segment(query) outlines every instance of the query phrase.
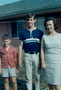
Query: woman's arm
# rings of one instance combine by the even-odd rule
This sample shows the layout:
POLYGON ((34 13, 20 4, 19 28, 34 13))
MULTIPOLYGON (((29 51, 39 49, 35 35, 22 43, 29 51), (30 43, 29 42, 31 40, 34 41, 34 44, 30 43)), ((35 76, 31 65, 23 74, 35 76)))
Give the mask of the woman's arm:
POLYGON ((44 48, 44 41, 42 36, 41 45, 41 67, 44 69, 46 69, 45 60, 45 58, 44 53, 45 55, 44 48))

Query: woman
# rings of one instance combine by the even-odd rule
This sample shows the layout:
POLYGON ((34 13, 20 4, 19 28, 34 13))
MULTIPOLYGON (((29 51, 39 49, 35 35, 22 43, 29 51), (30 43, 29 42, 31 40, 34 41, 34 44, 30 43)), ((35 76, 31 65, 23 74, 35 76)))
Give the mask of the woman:
POLYGON ((41 43, 41 65, 43 73, 42 72, 42 77, 43 81, 47 83, 49 87, 50 90, 54 90, 55 87, 55 90, 61 90, 61 85, 60 87, 61 83, 61 34, 57 33, 56 30, 58 27, 55 19, 51 17, 47 17, 44 23, 45 28, 47 32, 47 35, 43 35, 41 43))

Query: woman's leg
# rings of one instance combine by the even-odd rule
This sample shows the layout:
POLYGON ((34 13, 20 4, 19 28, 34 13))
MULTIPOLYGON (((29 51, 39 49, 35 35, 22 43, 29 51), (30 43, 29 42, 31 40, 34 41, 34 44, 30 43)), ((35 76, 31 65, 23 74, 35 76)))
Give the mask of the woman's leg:
POLYGON ((55 85, 54 88, 55 86, 55 90, 61 90, 61 85, 55 85))
POLYGON ((54 90, 54 85, 48 84, 49 88, 49 90, 54 90))

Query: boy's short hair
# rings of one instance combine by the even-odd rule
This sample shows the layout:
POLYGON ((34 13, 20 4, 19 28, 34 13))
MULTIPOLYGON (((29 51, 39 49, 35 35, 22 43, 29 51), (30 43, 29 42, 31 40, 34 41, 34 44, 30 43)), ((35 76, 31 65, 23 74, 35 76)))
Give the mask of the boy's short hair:
POLYGON ((30 18, 34 17, 35 20, 36 16, 34 12, 30 12, 26 15, 25 20, 26 20, 30 18))
POLYGON ((2 38, 2 40, 11 39, 10 35, 8 34, 4 34, 2 38))

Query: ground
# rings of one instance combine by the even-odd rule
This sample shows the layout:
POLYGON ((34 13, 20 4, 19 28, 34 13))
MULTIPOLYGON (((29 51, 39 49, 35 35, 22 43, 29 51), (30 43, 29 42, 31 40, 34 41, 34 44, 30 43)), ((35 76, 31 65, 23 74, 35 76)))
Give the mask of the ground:
MULTIPOLYGON (((17 76, 17 78, 18 90, 27 90, 26 85, 25 73, 24 68, 24 64, 23 67, 19 68, 20 71, 19 72, 17 76)), ((4 87, 4 83, 2 82, 4 82, 2 77, 0 75, 0 90, 5 90, 4 87)), ((46 84, 42 83, 41 84, 41 90, 48 90, 48 88, 46 84)), ((34 90, 34 74, 33 76, 33 90, 34 90)), ((10 86, 10 90, 13 90, 12 87, 11 83, 10 86)))

